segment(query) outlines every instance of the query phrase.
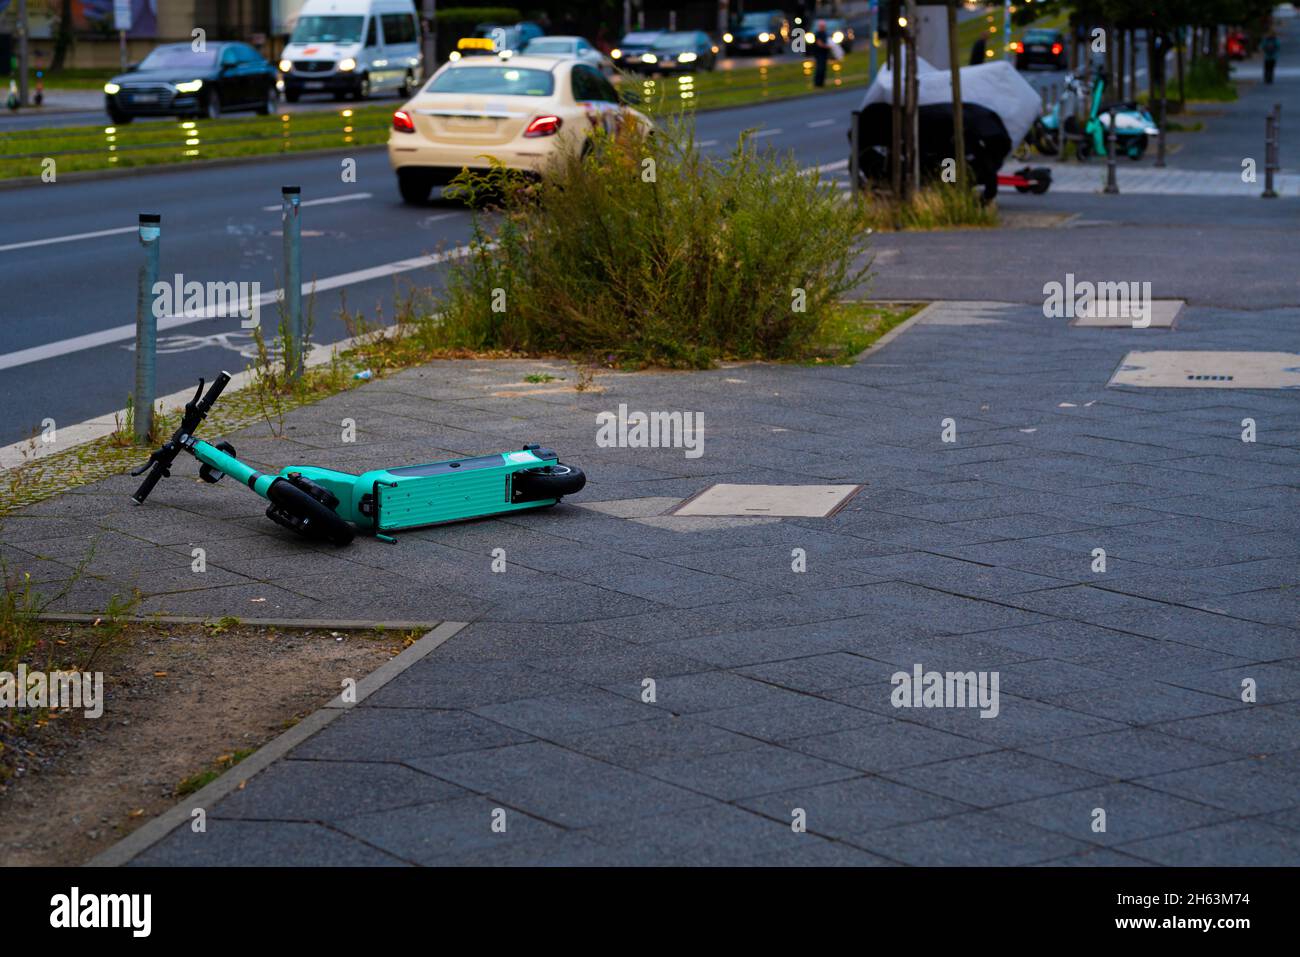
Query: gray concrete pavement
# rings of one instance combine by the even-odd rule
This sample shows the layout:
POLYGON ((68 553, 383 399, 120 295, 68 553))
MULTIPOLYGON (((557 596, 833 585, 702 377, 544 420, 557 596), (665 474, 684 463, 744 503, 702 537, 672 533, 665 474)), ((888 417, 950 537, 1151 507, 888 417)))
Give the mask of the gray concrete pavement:
POLYGON ((447 619, 472 622, 443 647, 209 811, 207 834, 178 829, 136 863, 176 863, 1289 864, 1300 862, 1300 635, 1296 473, 1300 415, 1292 392, 1106 389, 1107 378, 1130 348, 1300 350, 1300 309, 1248 312, 1189 307, 1174 332, 1073 329, 1033 307, 991 304, 938 306, 884 349, 845 369, 742 365, 704 373, 608 375, 602 394, 503 395, 536 363, 435 363, 290 414, 285 440, 253 428, 231 438, 259 466, 298 460, 348 468, 548 442, 590 473, 588 489, 554 510, 406 533, 396 547, 362 539, 344 551, 308 548, 279 534, 244 488, 171 480, 142 509, 127 506, 130 478, 111 479, 5 520, 6 557, 57 579, 96 541, 96 556, 62 605, 86 610, 133 586, 147 592, 143 612, 447 619), (829 519, 682 519, 664 515, 670 505, 714 483, 863 483, 848 507, 829 519), (680 449, 597 448, 595 413, 618 407, 705 412, 705 455, 689 460, 680 449), (1000 712, 987 720, 970 708, 894 708, 890 676, 915 667, 1000 674, 1000 712), (339 444, 337 421, 357 418, 358 443, 339 444), (206 574, 189 571, 193 545, 208 549, 206 574), (1240 441, 1242 417, 1258 422, 1258 443, 1240 441), (1258 701, 1242 703, 1242 679, 1258 684, 1258 701), (504 549, 507 571, 492 572, 493 549, 504 549), (954 419, 957 442, 940 439, 945 418, 954 419), (792 571, 794 548, 806 552, 807 571, 792 571), (796 808, 806 813, 807 833, 791 830, 796 808), (1107 570, 1094 572, 1095 548, 1107 550, 1107 570))

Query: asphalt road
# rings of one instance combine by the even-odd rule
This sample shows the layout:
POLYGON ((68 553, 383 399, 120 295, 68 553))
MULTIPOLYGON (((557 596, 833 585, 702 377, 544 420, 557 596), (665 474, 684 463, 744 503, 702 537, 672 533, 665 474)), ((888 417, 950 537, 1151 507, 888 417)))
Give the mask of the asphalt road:
MULTIPOLYGON (((314 341, 329 343, 348 335, 338 313, 345 293, 348 308, 391 318, 396 293, 412 285, 439 287, 442 267, 418 261, 464 243, 470 237, 471 216, 462 206, 437 200, 422 209, 402 205, 382 147, 356 150, 356 183, 341 181, 342 155, 306 155, 215 169, 175 169, 102 180, 33 185, 0 193, 8 225, 0 249, 0 444, 25 439, 47 418, 70 425, 122 407, 132 386, 136 272, 143 258, 134 232, 139 212, 162 214, 161 278, 182 274, 186 281, 260 283, 264 295, 279 289, 282 264, 279 205, 282 184, 302 186, 303 280, 316 283, 314 341)), ((697 145, 707 152, 726 152, 745 128, 756 127, 759 146, 793 153, 806 167, 845 161, 847 115, 861 97, 860 90, 701 114, 697 122, 697 145)), ((223 369, 245 368, 252 338, 235 317, 159 325, 158 394, 173 392, 223 369)), ((274 305, 262 309, 262 328, 271 333, 279 321, 274 305)))
MULTIPOLYGON (((204 282, 259 282, 264 296, 280 285, 279 186, 292 183, 303 187, 303 279, 316 284, 314 342, 335 342, 348 334, 337 314, 344 295, 350 309, 391 318, 396 291, 412 286, 438 288, 443 268, 425 259, 465 243, 471 232, 471 215, 459 205, 435 201, 420 209, 401 204, 382 147, 355 151, 357 182, 341 182, 341 154, 287 157, 227 168, 169 170, 104 180, 37 185, 0 193, 8 226, 0 251, 0 444, 26 439, 48 417, 65 426, 123 407, 131 387, 136 270, 142 258, 134 232, 138 212, 157 212, 163 217, 161 276, 204 282)), ((1075 215, 1078 231, 1008 230, 973 241, 967 232, 880 236, 874 245, 879 257, 869 294, 879 298, 987 298, 1026 302, 1040 296, 1043 279, 1082 269, 1103 275, 1148 263, 1159 295, 1183 294, 1199 301, 1267 308, 1294 302, 1294 283, 1276 263, 1293 261, 1294 202, 1282 200, 1266 209, 1252 202, 1143 196, 1108 197, 1068 194, 1028 197, 1004 190, 1003 209, 1075 215)), ((699 114, 696 145, 712 153, 729 150, 743 130, 754 127, 759 146, 790 153, 805 167, 845 164, 847 117, 863 95, 855 90, 699 114)), ((252 342, 235 318, 191 320, 160 331, 159 394, 181 389, 222 368, 243 369, 252 342)), ((1262 120, 1265 99, 1294 100, 1291 82, 1249 94, 1202 133, 1171 137, 1171 166, 1179 166, 1179 139, 1206 159, 1233 152, 1238 127, 1262 120)), ((263 328, 274 331, 278 317, 273 305, 263 310, 263 328)), ((1061 73, 1028 73, 1035 83, 1061 82, 1061 73)), ((1191 161, 1190 169, 1219 164, 1191 161)))

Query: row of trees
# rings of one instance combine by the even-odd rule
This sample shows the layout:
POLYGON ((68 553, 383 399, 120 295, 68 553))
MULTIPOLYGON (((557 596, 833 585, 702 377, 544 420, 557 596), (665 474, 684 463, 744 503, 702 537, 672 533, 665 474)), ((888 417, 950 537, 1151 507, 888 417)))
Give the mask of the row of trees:
POLYGON ((1047 0, 1019 6, 1017 20, 1030 20, 1048 14, 1064 12, 1069 16, 1072 37, 1071 64, 1085 63, 1094 28, 1105 30, 1105 62, 1108 75, 1113 79, 1117 99, 1137 99, 1137 50, 1142 43, 1158 54, 1152 58, 1152 81, 1162 81, 1163 58, 1159 54, 1172 48, 1175 52, 1178 96, 1174 110, 1181 110, 1185 102, 1185 77, 1189 58, 1192 64, 1205 59, 1220 60, 1223 30, 1238 29, 1257 36, 1267 24, 1275 0, 1047 0))

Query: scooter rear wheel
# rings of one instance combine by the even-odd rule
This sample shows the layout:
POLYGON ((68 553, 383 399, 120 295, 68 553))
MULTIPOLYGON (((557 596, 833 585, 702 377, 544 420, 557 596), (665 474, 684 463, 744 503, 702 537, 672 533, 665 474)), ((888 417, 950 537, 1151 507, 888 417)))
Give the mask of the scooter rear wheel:
POLYGON ((273 483, 266 493, 271 503, 266 512, 267 516, 277 523, 307 538, 328 542, 337 546, 345 546, 351 542, 355 534, 351 525, 345 521, 333 510, 287 480, 281 479, 273 483))

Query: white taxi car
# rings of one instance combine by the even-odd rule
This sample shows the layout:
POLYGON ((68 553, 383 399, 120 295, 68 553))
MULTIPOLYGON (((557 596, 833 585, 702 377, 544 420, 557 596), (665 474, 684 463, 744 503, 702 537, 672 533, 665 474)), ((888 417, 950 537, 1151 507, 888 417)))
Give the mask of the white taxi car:
POLYGON ((445 185, 464 168, 488 169, 495 160, 507 167, 541 174, 552 157, 560 151, 580 151, 593 129, 614 132, 629 122, 648 132, 652 125, 644 115, 628 106, 598 69, 579 60, 517 55, 504 60, 494 56, 468 57, 442 66, 418 94, 395 113, 387 149, 403 199, 409 203, 424 203, 434 186, 445 185))

